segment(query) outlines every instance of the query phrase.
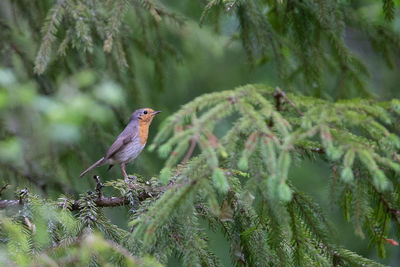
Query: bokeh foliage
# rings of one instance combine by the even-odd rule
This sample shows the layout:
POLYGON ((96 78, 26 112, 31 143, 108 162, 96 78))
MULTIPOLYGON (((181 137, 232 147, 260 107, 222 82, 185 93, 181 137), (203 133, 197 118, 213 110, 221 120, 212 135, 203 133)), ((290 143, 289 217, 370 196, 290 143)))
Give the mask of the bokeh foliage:
POLYGON ((86 264, 143 265, 157 264, 148 254, 165 264, 177 260, 183 264, 224 265, 308 264, 333 265, 374 264, 368 260, 346 249, 331 228, 342 229, 349 221, 357 235, 346 239, 346 243, 366 257, 380 261, 372 250, 361 249, 358 244, 370 242, 382 258, 389 251, 386 263, 395 263, 392 238, 398 240, 398 120, 399 102, 391 99, 397 96, 399 36, 398 1, 287 0, 183 1, 120 0, 116 1, 68 0, 49 1, 8 0, 0 2, 0 165, 1 185, 11 185, 0 193, 2 199, 23 198, 22 212, 2 211, 0 260, 6 263, 50 265, 86 264), (80 171, 101 156, 124 126, 133 110, 145 106, 163 110, 152 126, 150 139, 155 143, 128 169, 140 174, 138 184, 149 182, 156 190, 154 197, 145 200, 135 198, 136 193, 123 182, 118 171, 98 169, 103 181, 110 180, 104 193, 126 198, 130 204, 125 208, 99 208, 93 200, 95 195, 84 192, 95 187, 92 179, 77 180, 80 171), (317 202, 302 192, 320 192, 328 189, 341 213, 337 228, 329 226, 334 220, 319 210, 317 202), (87 204, 71 212, 66 205, 60 210, 59 200, 78 199, 87 204), (209 242, 216 236, 221 236, 222 246, 231 251, 228 257, 209 242), (307 168, 310 162, 325 166, 324 177, 318 177, 314 168, 307 168), (308 174, 300 182, 295 179, 294 167, 308 174), (329 181, 323 186, 314 186, 316 179, 329 181), (335 101, 339 99, 367 96, 371 98, 335 101), (182 160, 193 147, 192 158, 182 160), (271 89, 268 85, 279 86, 282 90, 271 89), (198 95, 220 91, 194 99, 198 95))

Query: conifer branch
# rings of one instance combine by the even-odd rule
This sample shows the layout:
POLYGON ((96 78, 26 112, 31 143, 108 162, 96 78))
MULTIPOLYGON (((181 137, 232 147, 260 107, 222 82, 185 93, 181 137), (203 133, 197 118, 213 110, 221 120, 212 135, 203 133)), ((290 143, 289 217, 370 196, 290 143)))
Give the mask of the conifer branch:
MULTIPOLYGON (((93 177, 96 181, 96 187, 95 189, 96 193, 96 197, 92 201, 99 207, 113 207, 126 205, 130 205, 130 200, 126 197, 106 197, 102 195, 101 188, 105 186, 101 182, 97 175, 93 177)), ((156 198, 164 192, 168 187, 159 187, 149 188, 145 183, 137 182, 133 186, 138 188, 142 188, 146 187, 146 190, 142 190, 137 192, 136 198, 140 201, 144 201, 150 198, 156 198)), ((55 202, 55 205, 62 209, 68 207, 69 210, 74 211, 80 210, 82 206, 82 200, 76 199, 69 199, 67 198, 62 201, 55 202)), ((0 200, 0 210, 3 209, 14 207, 25 204, 25 202, 22 197, 21 200, 0 200)))
POLYGON ((320 240, 324 242, 326 245, 325 238, 321 232, 320 229, 318 229, 317 225, 314 224, 314 220, 310 218, 310 217, 306 211, 305 210, 303 206, 298 200, 296 194, 293 195, 293 200, 299 208, 301 211, 304 217, 307 224, 312 227, 312 232, 317 236, 318 240, 320 240))
POLYGON ((376 187, 376 186, 371 183, 371 186, 376 194, 377 194, 380 201, 384 206, 390 213, 392 218, 395 220, 396 224, 400 227, 400 217, 399 219, 400 214, 400 210, 397 209, 392 207, 392 204, 384 197, 383 193, 379 191, 376 187))
POLYGON ((63 6, 66 0, 59 0, 56 5, 52 8, 48 18, 46 19, 48 20, 45 25, 46 29, 41 46, 40 45, 39 51, 36 58, 35 63, 34 71, 38 74, 42 74, 50 60, 51 46, 55 39, 55 35, 57 31, 57 28, 60 22, 62 15, 63 6))
POLYGON ((293 208, 293 203, 290 203, 288 206, 291 222, 292 231, 293 235, 292 240, 293 238, 296 247, 295 248, 295 253, 297 267, 302 265, 301 262, 300 250, 301 242, 299 235, 298 226, 297 227, 298 221, 297 223, 293 208))
MULTIPOLYGON (((292 184, 289 175, 294 162, 298 163, 306 155, 313 159, 321 159, 333 167, 333 190, 343 190, 338 199, 343 202, 344 215, 361 237, 366 229, 371 243, 377 245, 380 256, 384 256, 384 244, 396 245, 396 241, 386 237, 400 228, 400 221, 398 177, 400 173, 399 151, 400 147, 399 127, 400 101, 380 102, 363 99, 328 101, 320 97, 334 92, 332 99, 344 97, 367 91, 369 73, 364 63, 353 53, 344 37, 350 27, 369 40, 391 67, 396 67, 394 59, 400 48, 400 35, 391 27, 396 9, 394 0, 382 0, 386 23, 363 18, 358 10, 342 1, 319 0, 285 1, 208 0, 201 15, 200 24, 208 17, 216 29, 223 15, 234 16, 239 28, 230 39, 241 41, 249 62, 254 67, 272 63, 286 88, 313 90, 318 98, 292 94, 279 88, 251 84, 234 89, 201 96, 183 106, 161 126, 152 146, 167 161, 160 175, 145 182, 119 179, 102 184, 98 176, 94 176, 95 188, 78 198, 62 197, 53 201, 23 190, 12 200, 0 200, 0 208, 17 207, 19 212, 2 212, 0 235, 2 239, 0 265, 4 262, 24 266, 31 262, 52 265, 83 262, 91 266, 136 262, 136 255, 152 255, 164 263, 173 255, 177 255, 184 265, 221 266, 209 248, 203 225, 208 222, 211 229, 223 232, 231 248, 231 258, 235 263, 251 266, 312 266, 379 265, 333 244, 335 234, 323 213, 312 199, 298 191, 292 184), (131 217, 131 232, 113 224, 102 207, 124 206, 131 217), (119 192, 106 197, 104 186, 119 192), (336 75, 340 81, 329 89, 336 75), (96 236, 93 231, 100 231, 104 236, 96 236), (114 262, 103 261, 105 255, 114 262)), ((35 40, 42 38, 34 67, 36 73, 43 73, 51 60, 54 66, 46 76, 32 78, 43 87, 43 82, 59 85, 55 72, 67 70, 61 77, 69 76, 78 69, 99 67, 121 83, 131 84, 132 78, 121 74, 120 67, 132 66, 140 53, 151 59, 161 82, 165 78, 164 69, 169 60, 166 55, 176 56, 177 48, 189 53, 191 43, 174 42, 183 32, 164 25, 168 18, 181 24, 179 17, 156 0, 81 1, 57 0, 43 5, 26 5, 30 1, 13 1, 14 14, 29 15, 14 23, 0 22, 2 38, 17 58, 7 66, 19 68, 21 58, 27 74, 32 75, 30 59, 14 30, 23 26, 35 40), (40 27, 43 31, 38 37, 34 30, 40 27), (44 24, 40 14, 47 14, 44 24), (125 18, 124 11, 133 15, 125 18), (58 53, 53 49, 58 42, 58 53), (54 60, 63 55, 62 61, 54 60), (110 65, 105 58, 112 60, 110 65)), ((49 173, 38 173, 34 167, 53 162, 43 152, 43 161, 32 167, 18 168, 3 159, 4 173, 26 181, 44 190, 46 186, 59 185, 63 179, 50 179, 59 173, 67 180, 61 166, 49 169, 49 173)), ((93 78, 73 76, 84 88, 93 78)), ((81 105, 91 101, 84 97, 89 90, 80 90, 81 105)), ((56 88, 42 100, 59 97, 56 88)), ((25 149, 25 135, 16 137, 25 149)), ((56 118, 43 116, 53 123, 58 122, 60 112, 56 118)), ((29 107, 37 109, 37 102, 33 101, 29 107)), ((0 196, 7 189, 5 184, 0 190, 0 196)), ((16 70, 16 77, 26 77, 16 70)), ((194 29, 191 22, 187 29, 194 29)))
POLYGON ((392 21, 394 19, 395 9, 395 4, 393 0, 382 0, 383 2, 383 9, 385 17, 387 20, 392 21))
POLYGON ((191 144, 188 151, 187 152, 187 153, 183 159, 181 163, 183 165, 188 161, 191 156, 192 155, 197 143, 197 140, 195 138, 191 138, 191 144))
MULTIPOLYGON (((178 162, 176 152, 182 144, 186 144, 194 136, 199 136, 200 158, 204 159, 209 169, 231 168, 236 166, 249 174, 247 185, 251 189, 254 182, 261 191, 266 204, 279 200, 294 206, 296 210, 294 220, 302 222, 302 226, 292 228, 296 235, 305 235, 323 245, 324 257, 315 252, 313 256, 326 263, 326 255, 344 261, 339 254, 335 253, 335 246, 329 242, 329 238, 335 235, 325 217, 312 201, 302 196, 291 187, 288 175, 294 147, 319 154, 334 165, 335 176, 341 168, 341 182, 353 184, 354 161, 364 166, 368 171, 368 178, 379 191, 388 190, 389 179, 386 173, 390 170, 398 172, 400 168, 394 160, 392 148, 400 146, 399 136, 388 130, 395 116, 394 111, 399 106, 397 102, 385 103, 373 103, 361 100, 334 103, 318 99, 298 96, 260 85, 247 85, 231 91, 220 92, 199 97, 185 106, 168 120, 159 131, 155 139, 155 145, 159 146, 160 155, 171 155, 168 168, 172 168, 178 162), (235 111, 239 114, 237 120, 229 131, 221 134, 220 142, 214 142, 214 129, 219 121, 231 116, 235 111), (282 108, 282 103, 288 103, 296 112, 282 108), (364 134, 356 129, 363 129, 368 124, 364 134), (263 161, 259 161, 262 154, 263 161)), ((226 185, 213 175, 209 177, 211 185, 222 194, 226 185)), ((355 216, 362 217, 366 216, 366 209, 361 206, 361 200, 356 200, 355 216)), ((282 240, 283 233, 273 237, 276 241, 272 241, 275 250, 282 245, 278 240, 282 240)), ((301 243, 296 243, 301 249, 313 251, 317 248, 301 243)), ((226 177, 229 187, 237 186, 232 176, 226 177)), ((274 205, 268 217, 272 222, 275 211, 279 206, 274 205)), ((361 233, 360 218, 355 221, 357 231, 361 233)), ((346 200, 346 214, 350 214, 351 204, 346 200)), ((190 171, 190 176, 193 180, 199 173, 190 171)), ((285 261, 285 252, 279 252, 281 261, 285 261)), ((387 224, 389 219, 377 222, 382 228, 382 223, 387 224)), ((393 201, 388 201, 389 207, 393 207, 393 201)), ((297 261, 308 261, 299 257, 297 261)), ((159 228, 158 222, 152 223, 159 228)), ((197 176, 199 181, 204 176, 197 176)), ((159 206, 163 210, 168 208, 159 206)))
MULTIPOLYGON (((99 207, 111 207, 127 205, 129 204, 129 200, 123 197, 105 197, 101 196, 103 197, 98 197, 94 199, 95 204, 99 207)), ((0 210, 17 206, 25 204, 24 203, 24 201, 16 200, 0 200, 0 210)), ((79 200, 69 200, 71 203, 70 207, 67 208, 72 211, 76 210, 80 210, 80 205, 81 201, 79 200)), ((65 208, 67 202, 63 201, 61 202, 57 202, 56 205, 61 208, 65 208)), ((145 195, 143 195, 138 197, 140 198, 138 199, 143 200, 148 198, 151 196, 145 195)))
POLYGON ((115 36, 117 29, 117 28, 121 22, 120 22, 124 7, 127 3, 127 0, 119 0, 113 13, 114 13, 110 23, 107 35, 107 39, 104 42, 104 51, 109 52, 111 52, 112 47, 113 43, 113 39, 115 36))

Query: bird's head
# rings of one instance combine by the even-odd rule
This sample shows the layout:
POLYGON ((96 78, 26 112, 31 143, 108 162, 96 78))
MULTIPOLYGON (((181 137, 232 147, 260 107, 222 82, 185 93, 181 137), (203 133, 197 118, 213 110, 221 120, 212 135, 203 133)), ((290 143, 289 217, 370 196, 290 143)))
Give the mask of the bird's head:
POLYGON ((155 115, 156 115, 162 111, 156 111, 150 108, 143 108, 136 110, 132 115, 130 120, 135 119, 139 120, 139 122, 147 124, 147 123, 150 124, 155 115))

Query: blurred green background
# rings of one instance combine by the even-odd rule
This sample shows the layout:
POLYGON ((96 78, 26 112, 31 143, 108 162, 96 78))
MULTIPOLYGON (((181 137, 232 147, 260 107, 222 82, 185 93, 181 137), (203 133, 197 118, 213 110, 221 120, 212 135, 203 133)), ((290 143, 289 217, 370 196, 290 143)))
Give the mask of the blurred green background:
MULTIPOLYGON (((2 199, 13 199, 16 189, 27 187, 32 192, 54 199, 63 194, 74 196, 94 188, 94 181, 89 177, 97 172, 103 181, 120 178, 120 169, 114 168, 107 173, 106 167, 100 167, 82 179, 78 178, 79 173, 101 157, 126 124, 131 113, 138 108, 147 107, 163 111, 154 121, 150 129, 149 144, 163 119, 177 110, 184 104, 205 93, 229 89, 249 83, 263 83, 285 89, 277 74, 272 60, 250 67, 240 41, 232 41, 230 37, 237 31, 237 21, 232 17, 225 17, 217 30, 211 25, 198 26, 204 3, 201 1, 163 1, 170 11, 179 15, 182 24, 171 21, 162 24, 157 31, 144 32, 137 13, 130 8, 124 18, 126 39, 123 44, 126 54, 126 67, 118 65, 117 54, 103 52, 103 42, 93 39, 93 53, 88 54, 77 44, 71 44, 65 53, 54 51, 46 70, 40 75, 34 74, 34 64, 43 36, 41 31, 48 9, 53 5, 53 1, 20 1, 2 0, 0 6, 0 186, 8 182, 10 188, 2 193, 2 199), (157 39, 157 33, 163 38, 157 39)), ((341 210, 330 202, 330 189, 331 167, 319 162, 306 161, 296 163, 291 169, 291 176, 295 185, 309 193, 321 206, 336 225, 338 243, 369 258, 378 259, 376 250, 368 247, 368 241, 355 235, 351 224, 345 222, 341 210)), ((380 56, 373 51, 363 34, 348 28, 345 37, 347 45, 366 62, 371 73, 370 88, 378 99, 383 100, 399 97, 398 85, 400 81, 397 68, 389 69, 380 56)), ((137 173, 144 177, 150 178, 158 174, 164 163, 156 154, 145 150, 138 159, 127 167, 128 173, 137 173)), ((210 241, 217 255, 229 267, 228 249, 222 235, 210 232, 210 241)), ((384 19, 376 13, 381 12, 382 2, 372 1, 355 1, 359 12, 378 19, 384 19)), ((107 214, 115 224, 126 228, 128 215, 125 208, 107 208, 107 214)), ((400 248, 388 246, 388 258, 380 261, 393 266, 400 266, 400 248)), ((333 100, 337 97, 334 81, 324 90, 324 96, 333 100)), ((313 93, 299 85, 290 89, 299 93, 313 93)), ((400 26, 400 21, 397 16, 393 22, 397 31, 400 26)), ((62 24, 59 31, 67 31, 62 24)), ((398 66, 399 57, 393 60, 398 66)), ((171 260, 171 267, 177 262, 171 260)))

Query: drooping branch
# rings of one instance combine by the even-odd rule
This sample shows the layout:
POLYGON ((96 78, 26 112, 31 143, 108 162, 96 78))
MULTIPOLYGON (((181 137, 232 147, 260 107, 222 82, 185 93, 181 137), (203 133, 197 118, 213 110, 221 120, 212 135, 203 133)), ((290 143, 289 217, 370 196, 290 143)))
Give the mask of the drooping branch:
POLYGON ((53 8, 50 12, 50 16, 46 19, 48 20, 46 24, 47 28, 38 52, 35 62, 34 72, 38 74, 42 74, 50 60, 50 56, 51 46, 54 41, 55 37, 54 37, 57 32, 57 28, 60 23, 60 18, 62 17, 62 13, 63 7, 65 3, 65 0, 60 0, 53 8))
POLYGON ((374 191, 377 195, 379 199, 379 200, 384 206, 391 215, 391 216, 395 221, 398 224, 396 225, 400 225, 400 221, 399 217, 400 213, 400 210, 396 209, 397 208, 392 207, 391 203, 384 197, 383 193, 378 190, 375 185, 371 183, 371 186, 374 191))

